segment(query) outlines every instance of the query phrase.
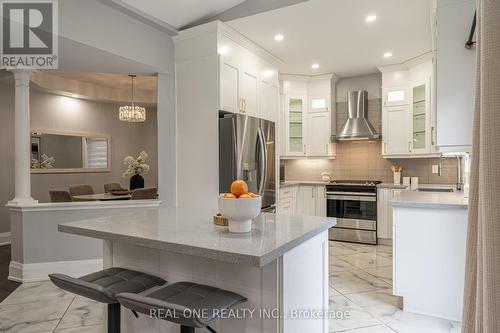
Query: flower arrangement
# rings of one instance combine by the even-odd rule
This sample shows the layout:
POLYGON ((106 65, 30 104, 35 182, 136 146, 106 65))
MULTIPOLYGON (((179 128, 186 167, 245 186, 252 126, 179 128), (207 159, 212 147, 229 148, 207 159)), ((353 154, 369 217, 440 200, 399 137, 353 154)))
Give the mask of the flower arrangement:
POLYGON ((41 154, 41 160, 38 160, 33 158, 31 162, 31 168, 36 169, 48 169, 53 168, 55 163, 55 159, 54 157, 50 157, 45 154, 41 154))
POLYGON ((124 159, 123 164, 127 166, 127 167, 125 171, 122 175, 123 178, 129 177, 137 174, 138 175, 145 173, 146 173, 150 170, 150 166, 147 164, 145 162, 148 156, 148 155, 145 151, 141 151, 138 157, 135 159, 131 156, 126 156, 124 159))

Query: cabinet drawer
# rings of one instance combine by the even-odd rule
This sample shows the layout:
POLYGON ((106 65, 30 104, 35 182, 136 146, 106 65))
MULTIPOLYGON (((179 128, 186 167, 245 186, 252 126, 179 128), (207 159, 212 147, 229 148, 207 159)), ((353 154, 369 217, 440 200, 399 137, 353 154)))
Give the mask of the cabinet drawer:
POLYGON ((293 212, 293 199, 291 198, 281 198, 279 202, 279 213, 282 214, 292 214, 293 212))
POLYGON ((280 189, 280 199, 290 198, 290 200, 293 196, 293 191, 292 187, 285 187, 280 189))

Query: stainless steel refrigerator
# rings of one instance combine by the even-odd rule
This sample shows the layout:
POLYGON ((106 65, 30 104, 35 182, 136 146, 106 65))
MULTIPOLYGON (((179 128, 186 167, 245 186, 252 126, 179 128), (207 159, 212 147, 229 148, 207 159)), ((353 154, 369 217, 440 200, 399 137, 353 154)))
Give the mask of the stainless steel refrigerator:
POLYGON ((219 111, 219 193, 229 193, 232 181, 239 179, 246 181, 249 187, 249 191, 257 194, 262 195, 262 211, 274 211, 276 196, 275 149, 275 126, 273 122, 240 114, 235 114, 219 111))

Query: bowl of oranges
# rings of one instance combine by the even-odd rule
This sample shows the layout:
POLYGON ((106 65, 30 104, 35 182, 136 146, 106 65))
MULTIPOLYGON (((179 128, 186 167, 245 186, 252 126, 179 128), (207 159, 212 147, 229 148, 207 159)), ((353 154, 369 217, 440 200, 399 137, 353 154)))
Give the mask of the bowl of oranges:
POLYGON ((219 195, 219 211, 224 217, 228 219, 229 232, 240 233, 251 232, 251 227, 252 219, 259 215, 261 211, 262 197, 253 193, 248 191, 248 185, 242 180, 236 180, 231 185, 231 193, 227 193, 219 195))

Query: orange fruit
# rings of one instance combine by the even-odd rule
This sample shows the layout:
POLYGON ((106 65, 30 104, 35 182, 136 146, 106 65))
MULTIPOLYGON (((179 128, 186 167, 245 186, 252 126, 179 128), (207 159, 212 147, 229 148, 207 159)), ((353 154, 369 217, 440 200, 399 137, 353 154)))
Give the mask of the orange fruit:
POLYGON ((222 196, 226 199, 233 199, 237 198, 234 194, 230 193, 227 193, 222 196))
POLYGON ((250 192, 247 194, 250 195, 251 198, 255 198, 258 196, 254 193, 250 192))
POLYGON ((235 180, 231 185, 231 193, 235 195, 236 197, 240 197, 241 195, 249 193, 248 192, 248 186, 246 182, 242 180, 235 180))
POLYGON ((243 194, 239 196, 240 200, 242 198, 252 198, 250 194, 243 194))

